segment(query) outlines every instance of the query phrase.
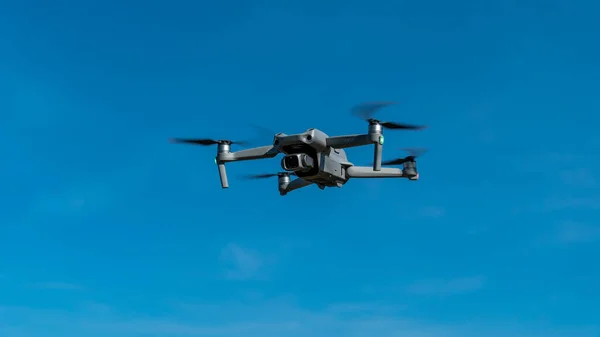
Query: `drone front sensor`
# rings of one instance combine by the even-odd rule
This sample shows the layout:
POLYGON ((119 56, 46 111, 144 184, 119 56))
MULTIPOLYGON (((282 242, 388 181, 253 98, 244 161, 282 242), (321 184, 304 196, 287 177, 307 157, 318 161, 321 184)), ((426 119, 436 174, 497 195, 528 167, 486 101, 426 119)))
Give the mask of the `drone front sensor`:
POLYGON ((382 161, 384 138, 383 129, 398 130, 422 130, 425 126, 391 122, 381 122, 373 118, 373 114, 381 108, 393 104, 388 102, 382 103, 365 103, 357 106, 353 109, 353 113, 368 122, 368 132, 364 134, 359 134, 330 137, 322 131, 312 128, 302 133, 289 135, 282 133, 275 134, 272 144, 238 151, 231 151, 231 145, 241 145, 247 143, 241 141, 202 139, 174 139, 173 142, 207 146, 212 145, 217 145, 217 154, 215 158, 221 182, 222 188, 229 188, 225 164, 229 162, 273 158, 280 153, 284 155, 281 161, 281 167, 285 172, 249 176, 250 179, 259 179, 277 176, 280 195, 285 195, 294 190, 310 185, 315 184, 321 189, 328 187, 341 187, 352 178, 406 178, 412 180, 418 180, 419 176, 415 159, 426 150, 408 149, 409 155, 405 157, 387 161, 382 161), (360 146, 373 146, 373 166, 356 166, 348 160, 345 149, 360 146), (402 169, 398 168, 382 168, 389 165, 402 165, 402 169), (291 175, 296 176, 292 181, 291 175))

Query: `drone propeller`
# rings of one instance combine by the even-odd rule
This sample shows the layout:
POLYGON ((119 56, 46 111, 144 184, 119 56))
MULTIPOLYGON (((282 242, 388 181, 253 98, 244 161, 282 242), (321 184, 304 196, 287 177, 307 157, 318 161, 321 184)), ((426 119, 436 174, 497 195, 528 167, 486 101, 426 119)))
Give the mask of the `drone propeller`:
POLYGON ((375 113, 382 108, 390 105, 397 104, 394 102, 374 102, 370 103, 363 103, 356 106, 352 109, 352 114, 372 124, 377 123, 383 127, 387 129, 396 130, 420 130, 426 128, 426 126, 420 125, 415 125, 403 123, 389 122, 382 122, 372 118, 375 113))
MULTIPOLYGON (((205 138, 198 139, 182 138, 172 138, 169 142, 176 143, 182 143, 194 145, 200 145, 207 146, 219 144, 236 145, 246 146, 251 146, 255 143, 259 142, 262 139, 246 140, 242 141, 220 140, 211 139, 205 138)), ((265 138, 265 134, 269 134, 269 137, 272 137, 275 133, 271 130, 267 128, 256 125, 248 125, 254 129, 262 136, 258 138, 265 138)))
POLYGON ((263 179, 269 178, 277 176, 288 176, 293 174, 294 173, 285 172, 282 172, 278 173, 259 174, 249 175, 242 176, 242 179, 250 180, 263 179))
POLYGON ((404 149, 402 150, 406 151, 409 155, 403 158, 400 158, 382 162, 382 165, 400 165, 405 163, 406 162, 412 161, 416 158, 427 152, 427 149, 421 148, 407 148, 409 149, 404 149))
POLYGON ((225 144, 232 145, 230 144, 243 145, 247 143, 244 141, 235 141, 225 140, 203 139, 188 139, 176 138, 172 138, 170 141, 173 143, 182 143, 195 145, 199 145, 208 146, 218 144, 225 144))

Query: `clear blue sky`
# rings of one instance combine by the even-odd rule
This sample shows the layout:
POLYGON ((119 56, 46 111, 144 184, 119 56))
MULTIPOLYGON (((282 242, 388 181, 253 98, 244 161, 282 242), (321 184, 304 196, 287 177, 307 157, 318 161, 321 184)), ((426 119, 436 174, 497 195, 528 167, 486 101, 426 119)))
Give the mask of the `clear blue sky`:
MULTIPOLYGON (((261 336, 270 337, 342 336, 363 337, 585 337, 600 336, 600 220, 598 111, 600 107, 599 5, 591 1, 204 1, 5 1, 0 1, 0 295, 0 336, 13 337, 261 336), (381 112, 381 118, 431 125, 423 132, 386 132, 385 159, 401 156, 397 148, 415 146, 431 148, 419 162, 421 180, 352 180, 342 189, 319 190, 314 185, 280 198, 275 180, 243 182, 234 177, 244 173, 278 172, 279 160, 229 164, 230 190, 221 190, 214 161, 215 149, 168 144, 169 137, 255 138, 251 123, 290 134, 315 126, 330 134, 362 133, 367 126, 347 113, 355 103, 391 99, 400 103, 381 112)), ((351 162, 367 165, 372 159, 371 148, 348 150, 351 162)), ((267 142, 271 135, 259 134, 267 142)))

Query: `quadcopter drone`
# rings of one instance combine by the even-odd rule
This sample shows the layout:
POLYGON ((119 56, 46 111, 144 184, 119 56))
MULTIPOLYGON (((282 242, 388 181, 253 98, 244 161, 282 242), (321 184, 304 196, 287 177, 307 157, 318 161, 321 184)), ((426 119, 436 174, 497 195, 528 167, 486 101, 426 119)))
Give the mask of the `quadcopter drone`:
POLYGON ((215 159, 220 177, 221 187, 225 189, 229 187, 225 164, 230 162, 273 158, 279 154, 285 154, 281 161, 281 167, 285 171, 273 174, 263 174, 247 176, 252 179, 268 178, 277 176, 279 192, 281 196, 300 188, 315 184, 322 190, 326 187, 341 187, 352 178, 406 178, 413 181, 419 179, 415 159, 425 150, 409 149, 409 156, 388 161, 382 161, 382 153, 384 141, 383 129, 398 130, 420 130, 427 127, 402 123, 384 122, 372 118, 373 114, 380 109, 394 103, 388 102, 381 103, 363 103, 353 108, 353 113, 369 122, 368 133, 364 134, 337 136, 330 137, 322 131, 314 128, 309 129, 302 133, 289 135, 282 133, 275 134, 272 145, 253 148, 232 152, 230 147, 235 144, 241 145, 245 143, 226 140, 200 139, 188 139, 174 138, 171 142, 201 145, 217 145, 217 155, 215 159), (356 166, 349 162, 344 149, 349 147, 374 146, 374 161, 372 166, 356 166), (402 169, 398 168, 381 168, 388 165, 403 165, 402 169), (291 175, 297 177, 292 180, 291 175))

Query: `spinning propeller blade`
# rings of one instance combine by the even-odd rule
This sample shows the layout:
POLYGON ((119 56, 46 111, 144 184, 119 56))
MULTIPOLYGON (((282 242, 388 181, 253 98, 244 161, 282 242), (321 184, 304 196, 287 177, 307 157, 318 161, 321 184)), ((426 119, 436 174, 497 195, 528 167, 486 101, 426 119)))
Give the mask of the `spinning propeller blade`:
MULTIPOLYGON (((187 144, 208 146, 218 144, 222 144, 248 146, 252 145, 254 143, 258 143, 258 140, 251 141, 251 140, 238 141, 224 140, 220 140, 205 138, 196 139, 186 138, 172 138, 169 142, 176 143, 182 143, 187 144)), ((270 129, 255 125, 248 125, 255 129, 264 139, 267 134, 269 135, 268 140, 271 141, 274 134, 270 129)))
POLYGON ((294 173, 283 172, 279 172, 281 173, 276 173, 258 174, 248 175, 242 176, 242 179, 249 180, 264 179, 279 176, 291 175, 294 173))
POLYGON ((382 122, 377 120, 372 117, 378 111, 383 108, 397 103, 395 102, 371 102, 369 103, 363 103, 356 106, 351 110, 352 114, 370 123, 379 123, 383 127, 387 129, 394 130, 420 130, 425 128, 428 126, 420 125, 414 125, 405 123, 387 122, 382 122))
POLYGON ((387 166, 390 165, 400 165, 405 163, 406 162, 411 161, 420 156, 426 152, 427 152, 427 149, 423 148, 408 148, 402 150, 406 151, 409 155, 408 156, 387 161, 383 161, 382 164, 387 166))
POLYGON ((398 129, 407 130, 421 130, 426 128, 428 126, 420 125, 416 125, 404 123, 386 122, 380 122, 380 125, 387 129, 394 130, 400 130, 398 129))
POLYGON ((173 143, 181 143, 207 146, 224 143, 230 144, 243 145, 247 143, 244 141, 233 141, 225 140, 203 139, 188 139, 176 138, 172 138, 170 141, 173 143))

